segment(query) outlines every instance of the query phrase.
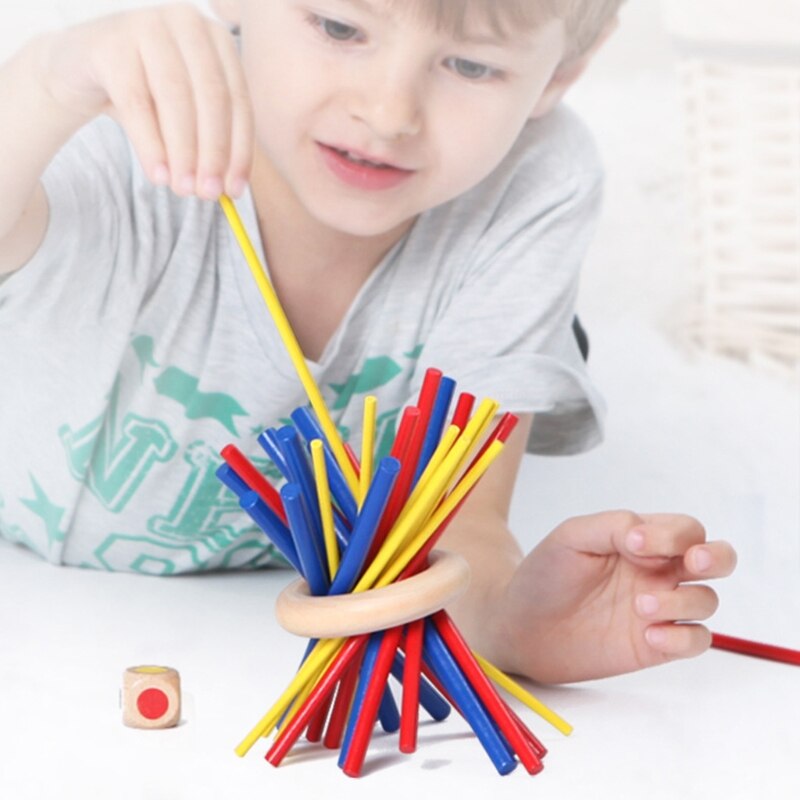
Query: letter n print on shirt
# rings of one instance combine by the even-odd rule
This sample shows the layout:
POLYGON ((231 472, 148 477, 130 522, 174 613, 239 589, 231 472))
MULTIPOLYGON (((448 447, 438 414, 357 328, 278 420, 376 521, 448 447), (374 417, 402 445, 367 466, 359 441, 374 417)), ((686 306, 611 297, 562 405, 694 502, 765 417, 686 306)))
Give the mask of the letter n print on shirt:
POLYGON ((118 512, 124 508, 155 464, 172 459, 178 446, 163 423, 128 413, 118 426, 116 418, 118 390, 118 384, 112 392, 107 412, 80 429, 74 430, 68 425, 63 425, 58 431, 66 452, 68 468, 73 477, 84 483, 108 510, 118 512))

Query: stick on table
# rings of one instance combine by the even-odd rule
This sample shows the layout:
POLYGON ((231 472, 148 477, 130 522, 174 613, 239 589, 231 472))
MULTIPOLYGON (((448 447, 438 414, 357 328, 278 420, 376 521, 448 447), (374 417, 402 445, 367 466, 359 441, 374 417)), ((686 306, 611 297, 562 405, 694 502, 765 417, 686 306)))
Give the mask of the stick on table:
POLYGON ((712 633, 712 647, 752 656, 800 666, 800 651, 769 644, 739 638, 717 633, 712 633))

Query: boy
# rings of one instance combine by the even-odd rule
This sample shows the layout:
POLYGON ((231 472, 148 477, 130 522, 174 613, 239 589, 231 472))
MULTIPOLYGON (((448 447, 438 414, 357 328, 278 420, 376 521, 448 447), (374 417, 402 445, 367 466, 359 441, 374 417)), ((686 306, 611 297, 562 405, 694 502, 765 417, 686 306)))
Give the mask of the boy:
POLYGON ((5 379, 0 418, 4 457, 0 470, 0 530, 56 563, 156 573, 265 564, 271 554, 213 477, 220 447, 231 441, 256 458, 255 435, 303 402, 302 391, 214 200, 224 190, 238 198, 245 225, 259 234, 270 275, 307 358, 345 435, 358 427, 364 393, 377 394, 384 440, 390 439, 398 410, 413 399, 426 366, 437 366, 477 396, 491 396, 522 419, 503 456, 470 498, 443 542, 469 559, 472 587, 453 612, 472 644, 501 667, 544 681, 568 681, 613 674, 703 652, 710 640, 706 627, 674 621, 706 619, 717 607, 714 591, 693 581, 729 574, 736 558, 727 542, 707 542, 700 523, 686 517, 613 512, 567 521, 524 559, 506 524, 511 491, 525 444, 540 452, 570 452, 597 441, 599 407, 571 331, 577 271, 598 202, 600 179, 594 151, 580 124, 557 104, 614 26, 617 2, 546 1, 216 0, 215 9, 240 37, 183 4, 121 14, 36 39, 2 69, 0 91, 6 116, 1 134, 0 270, 10 275, 0 289, 0 369, 5 379))

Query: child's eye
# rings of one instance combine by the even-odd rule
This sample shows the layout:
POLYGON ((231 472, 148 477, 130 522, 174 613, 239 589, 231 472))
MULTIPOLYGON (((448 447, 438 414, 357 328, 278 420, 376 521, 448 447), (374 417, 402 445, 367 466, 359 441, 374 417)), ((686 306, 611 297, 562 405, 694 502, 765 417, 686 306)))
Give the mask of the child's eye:
POLYGON ((313 13, 309 18, 310 23, 320 31, 324 36, 335 41, 346 42, 355 40, 359 35, 358 29, 352 26, 333 19, 322 17, 313 13))
POLYGON ((449 68, 461 77, 471 81, 483 81, 500 76, 500 71, 481 63, 461 58, 448 58, 446 63, 449 68))

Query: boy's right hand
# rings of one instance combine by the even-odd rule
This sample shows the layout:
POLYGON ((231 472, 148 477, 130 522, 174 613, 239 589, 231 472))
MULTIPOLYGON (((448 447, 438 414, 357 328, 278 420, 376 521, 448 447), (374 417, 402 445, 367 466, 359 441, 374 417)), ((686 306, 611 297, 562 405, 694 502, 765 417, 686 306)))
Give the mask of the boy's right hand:
POLYGON ((106 16, 44 37, 40 77, 45 91, 65 113, 87 121, 104 112, 119 122, 126 131, 147 175, 154 183, 168 185, 179 195, 195 194, 213 200, 223 192, 236 196, 241 194, 250 174, 253 146, 253 116, 245 79, 232 34, 221 24, 204 16, 190 4, 175 4, 106 16))

